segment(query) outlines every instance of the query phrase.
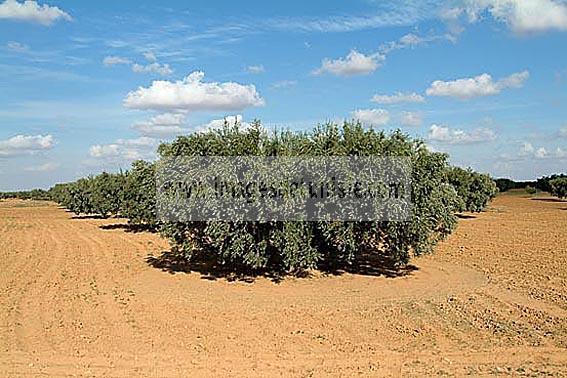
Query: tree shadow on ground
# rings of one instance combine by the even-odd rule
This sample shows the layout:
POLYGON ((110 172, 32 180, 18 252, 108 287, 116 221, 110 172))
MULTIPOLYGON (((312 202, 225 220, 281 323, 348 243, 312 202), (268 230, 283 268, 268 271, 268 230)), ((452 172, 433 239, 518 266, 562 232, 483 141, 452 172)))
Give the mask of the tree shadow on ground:
POLYGON ((531 198, 531 200, 536 201, 546 202, 559 203, 566 203, 567 201, 567 200, 563 200, 558 198, 531 198))
POLYGON ((95 220, 99 220, 108 219, 99 215, 75 215, 71 217, 71 219, 78 220, 82 219, 84 220, 88 219, 95 220))
POLYGON ((462 219, 476 219, 477 217, 475 215, 469 214, 456 214, 457 218, 462 219))
POLYGON ((156 232, 156 228, 152 226, 148 225, 138 225, 117 223, 119 224, 115 224, 101 225, 98 227, 103 230, 123 230, 128 233, 138 233, 145 232, 154 233, 156 232))
MULTIPOLYGON (((260 270, 236 271, 232 268, 218 263, 214 259, 188 262, 180 256, 170 251, 164 251, 157 257, 150 255, 146 257, 146 262, 151 266, 171 274, 180 273, 185 273, 189 274, 195 272, 201 274, 201 279, 212 280, 225 279, 230 282, 237 281, 252 283, 259 277, 266 278, 276 283, 280 282, 287 276, 299 278, 308 278, 312 276, 312 272, 306 271, 291 273, 286 273, 279 271, 260 270)), ((414 265, 408 264, 401 266, 396 265, 392 259, 377 253, 364 253, 351 264, 336 264, 324 263, 320 264, 319 271, 324 274, 338 276, 348 273, 358 275, 392 278, 407 276, 420 269, 414 265)))
POLYGON ((364 252, 350 264, 345 264, 335 265, 331 263, 325 263, 321 264, 320 269, 322 272, 333 275, 341 275, 346 273, 358 275, 371 276, 382 276, 388 278, 395 278, 409 275, 418 270, 419 268, 411 264, 400 265, 395 263, 393 259, 383 254, 375 252, 364 252))

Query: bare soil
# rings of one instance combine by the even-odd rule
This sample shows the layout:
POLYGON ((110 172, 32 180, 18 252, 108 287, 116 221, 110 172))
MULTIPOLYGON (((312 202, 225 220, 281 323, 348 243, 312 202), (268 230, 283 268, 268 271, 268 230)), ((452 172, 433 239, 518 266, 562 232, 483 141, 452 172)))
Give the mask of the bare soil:
POLYGON ((74 219, 71 214, 48 202, 0 201, 0 376, 92 376, 119 377, 144 376, 295 376, 299 377, 350 376, 567 376, 567 203, 551 199, 500 195, 485 213, 463 216, 456 232, 431 255, 413 259, 414 268, 396 276, 379 270, 365 274, 317 275, 307 279, 287 278, 278 283, 263 277, 250 282, 229 280, 209 274, 155 268, 147 259, 160 256, 169 247, 158 235, 147 232, 129 232, 122 220, 74 219))

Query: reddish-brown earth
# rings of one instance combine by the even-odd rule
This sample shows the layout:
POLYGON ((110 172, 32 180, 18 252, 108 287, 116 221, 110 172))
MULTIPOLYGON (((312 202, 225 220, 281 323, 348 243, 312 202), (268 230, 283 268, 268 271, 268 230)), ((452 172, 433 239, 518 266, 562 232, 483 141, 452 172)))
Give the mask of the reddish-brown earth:
POLYGON ((262 277, 251 283, 215 279, 196 273, 169 273, 147 265, 148 254, 158 256, 168 245, 155 234, 126 232, 121 228, 102 229, 98 226, 120 223, 115 220, 73 219, 70 214, 51 203, 12 201, 0 202, 0 376, 99 376, 120 377, 143 376, 300 376, 485 376, 567 376, 567 203, 549 199, 504 195, 494 201, 487 212, 460 220, 458 230, 432 254, 411 261, 419 269, 398 278, 347 273, 340 276, 317 275, 309 279, 285 279, 278 284, 262 277))

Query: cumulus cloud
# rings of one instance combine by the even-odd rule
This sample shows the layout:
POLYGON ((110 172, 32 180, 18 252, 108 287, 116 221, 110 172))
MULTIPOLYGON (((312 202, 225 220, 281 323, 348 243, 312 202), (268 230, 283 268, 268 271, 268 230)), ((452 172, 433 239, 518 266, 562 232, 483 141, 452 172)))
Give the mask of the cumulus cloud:
POLYGON ((415 112, 402 112, 400 116, 400 122, 402 126, 407 126, 416 127, 420 126, 423 122, 423 116, 421 113, 415 112))
POLYGON ((49 150, 53 148, 55 144, 54 139, 52 135, 37 135, 33 136, 17 135, 6 140, 0 140, 0 157, 9 157, 25 155, 31 155, 41 151, 49 150))
POLYGON ((155 148, 157 147, 158 141, 155 139, 147 137, 142 137, 134 139, 120 139, 111 144, 102 144, 94 145, 89 148, 89 153, 90 157, 101 160, 127 162, 142 159, 152 160, 155 156, 155 148))
POLYGON ((522 159, 526 158, 545 159, 551 158, 560 159, 567 159, 567 151, 563 150, 562 148, 558 147, 554 150, 549 150, 542 146, 540 147, 534 147, 532 143, 527 142, 523 142, 517 155, 518 158, 522 159))
POLYGON ((0 19, 10 19, 24 21, 33 22, 48 26, 59 20, 64 20, 71 21, 72 17, 67 13, 55 6, 50 6, 46 4, 40 5, 35 1, 31 0, 27 0, 21 3, 15 0, 6 0, 0 4, 0 19))
POLYGON ((567 5, 564 1, 558 0, 465 0, 466 8, 459 8, 468 14, 470 22, 474 22, 478 20, 484 12, 488 12, 494 19, 506 23, 515 33, 525 33, 542 32, 550 30, 567 30, 567 5))
POLYGON ((383 109, 360 109, 352 112, 351 115, 354 119, 358 120, 365 125, 372 126, 383 126, 387 124, 390 120, 390 115, 388 111, 383 109))
POLYGON ((132 63, 130 59, 124 57, 116 56, 107 56, 103 59, 103 63, 105 66, 122 65, 120 64, 128 65, 132 63))
POLYGON ((449 144, 470 144, 488 142, 492 141, 496 139, 496 135, 493 130, 486 128, 481 128, 475 129, 469 132, 457 129, 452 129, 448 127, 434 124, 430 127, 430 131, 428 136, 429 140, 440 143, 449 144))
POLYGON ((185 121, 185 115, 180 113, 164 113, 153 117, 147 121, 135 123, 132 127, 145 136, 162 137, 169 137, 187 133, 188 129, 182 127, 185 121))
POLYGON ((244 85, 233 82, 217 83, 219 82, 203 83, 204 73, 200 71, 195 71, 182 80, 173 82, 169 81, 153 81, 150 87, 140 87, 136 90, 129 92, 124 101, 124 106, 133 109, 151 109, 159 111, 229 111, 241 110, 253 106, 264 106, 264 101, 256 90, 255 85, 244 85))
POLYGON ((567 138, 567 126, 562 128, 559 131, 559 135, 564 138, 567 138))
POLYGON ((36 166, 31 166, 24 168, 25 171, 30 172, 51 172, 59 168, 60 164, 51 162, 47 163, 36 166))
POLYGON ((265 72, 265 69, 263 65, 253 65, 247 67, 247 71, 250 73, 252 73, 256 74, 265 72))
POLYGON ((520 156, 525 156, 533 154, 535 150, 532 144, 527 142, 523 142, 522 146, 519 153, 520 156))
POLYGON ((333 60, 326 58, 322 60, 321 67, 312 72, 314 75, 321 75, 327 73, 339 76, 346 76, 365 75, 373 72, 378 68, 385 58, 382 54, 378 53, 370 55, 365 55, 355 50, 351 50, 349 54, 344 58, 340 58, 333 60))
POLYGON ((473 78, 467 78, 450 81, 444 81, 438 80, 433 82, 425 93, 430 96, 441 96, 454 97, 460 99, 465 100, 477 97, 497 95, 505 89, 512 88, 518 88, 522 87, 524 82, 529 78, 529 71, 523 71, 511 75, 498 81, 494 81, 491 75, 485 73, 473 78))
POLYGON ((399 92, 392 95, 374 95, 371 100, 372 102, 382 104, 387 104, 408 103, 421 103, 425 102, 425 98, 421 95, 414 92, 406 94, 399 92))

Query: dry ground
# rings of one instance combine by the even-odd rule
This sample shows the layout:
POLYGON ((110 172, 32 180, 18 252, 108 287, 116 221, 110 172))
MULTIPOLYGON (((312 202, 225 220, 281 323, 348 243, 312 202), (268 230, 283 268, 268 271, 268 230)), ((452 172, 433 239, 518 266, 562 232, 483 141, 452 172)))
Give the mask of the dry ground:
POLYGON ((403 277, 392 278, 363 275, 320 276, 312 279, 286 279, 278 284, 262 277, 251 284, 210 278, 196 273, 167 273, 146 264, 147 254, 158 255, 168 247, 156 234, 127 232, 120 228, 99 228, 117 220, 71 219, 71 215, 51 204, 15 201, 0 202, 0 376, 103 376, 120 377, 143 376, 316 376, 482 376, 503 375, 526 376, 567 376, 567 202, 504 195, 496 198, 488 212, 460 221, 457 232, 432 255, 413 260, 418 269, 403 277))

